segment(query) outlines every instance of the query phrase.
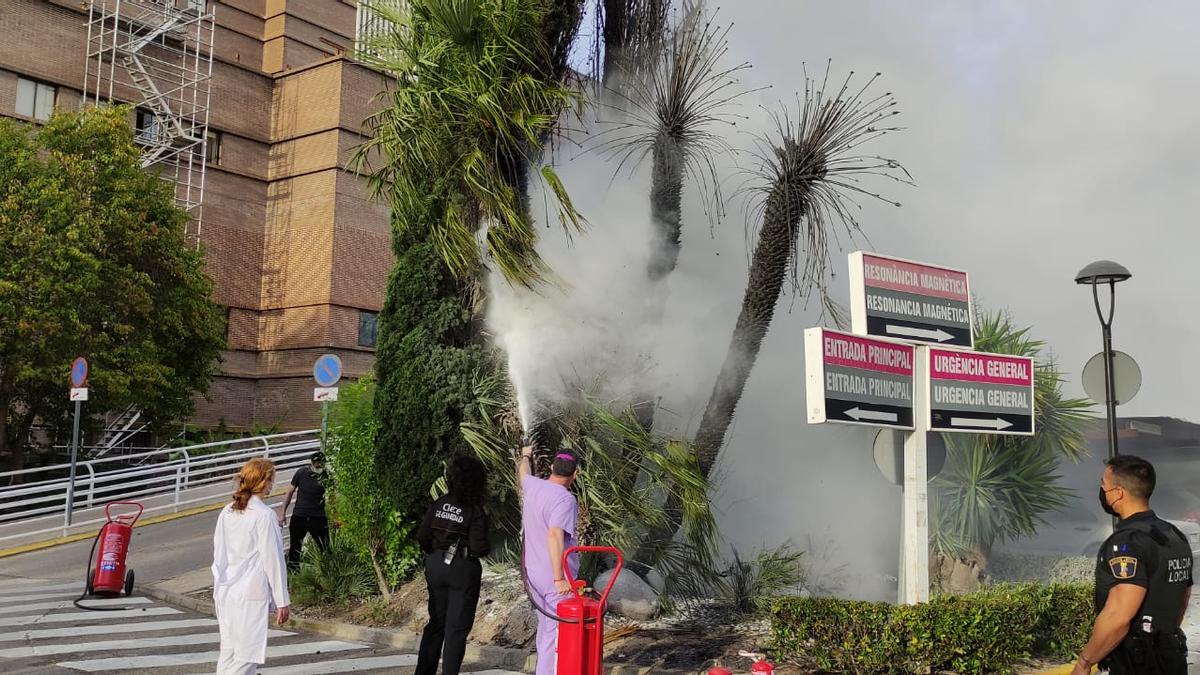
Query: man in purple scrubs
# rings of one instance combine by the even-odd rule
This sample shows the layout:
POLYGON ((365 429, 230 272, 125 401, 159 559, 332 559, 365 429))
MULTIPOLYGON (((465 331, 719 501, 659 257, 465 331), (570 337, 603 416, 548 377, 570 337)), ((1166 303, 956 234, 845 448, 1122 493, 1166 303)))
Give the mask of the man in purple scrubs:
MULTIPOLYGON (((533 476, 531 466, 532 446, 522 447, 518 467, 523 505, 523 529, 525 544, 525 565, 534 600, 545 611, 556 615, 558 604, 572 592, 562 566, 563 552, 573 545, 578 512, 577 500, 569 489, 578 474, 578 458, 569 450, 560 450, 554 457, 549 478, 545 480, 533 476)), ((558 622, 539 613, 536 675, 556 675, 558 622)), ((569 562, 572 577, 577 579, 578 561, 576 555, 569 562)))

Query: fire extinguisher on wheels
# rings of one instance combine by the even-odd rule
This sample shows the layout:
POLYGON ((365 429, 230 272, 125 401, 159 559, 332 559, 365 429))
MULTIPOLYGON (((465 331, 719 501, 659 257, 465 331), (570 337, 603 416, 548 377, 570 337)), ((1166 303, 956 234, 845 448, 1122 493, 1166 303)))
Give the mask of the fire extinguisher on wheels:
POLYGON ((142 513, 143 507, 140 503, 129 501, 114 501, 105 506, 106 521, 94 539, 85 572, 85 591, 73 603, 80 609, 99 611, 115 611, 129 608, 116 606, 88 606, 80 603, 87 597, 117 597, 123 594, 127 597, 131 595, 134 583, 134 571, 126 565, 134 525, 142 513), (128 506, 137 510, 114 515, 111 509, 115 506, 128 506))
POLYGON ((563 570, 574 594, 557 605, 557 619, 560 623, 557 646, 557 675, 600 675, 603 671, 603 617, 606 610, 607 599, 623 567, 624 562, 622 553, 617 548, 597 546, 572 546, 563 553, 563 570), (598 601, 581 593, 586 582, 572 578, 568 561, 569 555, 575 552, 609 553, 615 555, 617 564, 609 581, 598 601))

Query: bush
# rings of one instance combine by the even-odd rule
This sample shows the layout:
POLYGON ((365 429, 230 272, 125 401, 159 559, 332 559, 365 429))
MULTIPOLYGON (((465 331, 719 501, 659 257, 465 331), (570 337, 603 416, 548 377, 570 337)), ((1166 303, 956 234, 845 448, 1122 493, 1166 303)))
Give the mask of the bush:
POLYGON ((361 550, 353 545, 346 539, 335 534, 327 547, 321 547, 312 542, 305 547, 300 567, 290 578, 291 592, 295 601, 304 605, 339 604, 370 594, 374 590, 373 575, 369 561, 365 560, 361 550))
POLYGON ((789 598, 777 600, 771 608, 774 646, 780 659, 811 661, 823 669, 845 672, 927 673, 948 670, 960 673, 1011 672, 1014 663, 1031 655, 1068 659, 1086 642, 1093 618, 1091 585, 1079 584, 1030 585, 997 587, 966 595, 943 595, 921 605, 895 605, 821 598, 789 598))
POLYGON ((413 573, 420 559, 420 552, 413 539, 416 524, 405 517, 394 505, 394 496, 385 482, 378 479, 381 459, 376 452, 379 425, 374 406, 376 387, 373 375, 367 375, 354 384, 342 388, 340 399, 332 408, 330 435, 326 450, 334 486, 330 509, 333 518, 342 524, 339 534, 351 548, 363 555, 371 563, 375 582, 381 594, 386 596, 413 573))
POLYGON ((802 551, 794 551, 789 544, 772 549, 761 549, 754 559, 743 559, 737 549, 733 550, 734 561, 720 573, 717 589, 722 599, 743 614, 753 614, 765 608, 771 598, 803 584, 804 572, 801 565, 802 551))

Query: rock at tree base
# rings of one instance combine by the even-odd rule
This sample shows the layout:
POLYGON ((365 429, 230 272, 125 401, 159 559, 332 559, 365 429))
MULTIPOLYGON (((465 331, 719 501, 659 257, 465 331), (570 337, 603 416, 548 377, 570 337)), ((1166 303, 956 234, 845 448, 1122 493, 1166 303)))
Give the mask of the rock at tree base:
MULTIPOLYGON (((635 574, 625 571, 618 578, 608 598, 608 608, 618 615, 633 619, 646 620, 654 618, 658 613, 659 608, 657 591, 635 574)), ((594 584, 597 593, 602 592, 611 578, 612 570, 600 573, 594 584)))

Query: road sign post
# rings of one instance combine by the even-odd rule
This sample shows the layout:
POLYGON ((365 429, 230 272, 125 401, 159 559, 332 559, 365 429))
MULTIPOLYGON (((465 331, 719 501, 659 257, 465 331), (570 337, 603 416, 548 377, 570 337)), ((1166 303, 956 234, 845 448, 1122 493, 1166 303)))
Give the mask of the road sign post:
POLYGON ((849 256, 852 334, 812 327, 805 332, 807 415, 809 423, 835 422, 904 429, 902 481, 903 486, 898 601, 909 605, 929 600, 928 439, 930 432, 956 432, 1033 435, 1034 431, 1034 363, 1028 358, 973 352, 973 322, 968 275, 964 271, 857 251, 849 256))
POLYGON ((338 388, 335 386, 343 374, 342 363, 339 357, 333 354, 324 354, 316 360, 313 367, 313 373, 314 379, 319 386, 314 389, 314 401, 321 402, 321 429, 320 442, 321 452, 325 452, 327 443, 329 403, 338 399, 338 388))
POLYGON ((66 501, 64 511, 64 531, 72 525, 77 462, 80 446, 81 404, 88 399, 87 381, 89 373, 89 366, 87 360, 81 356, 73 361, 70 372, 70 385, 69 400, 74 402, 74 415, 70 465, 66 501))

